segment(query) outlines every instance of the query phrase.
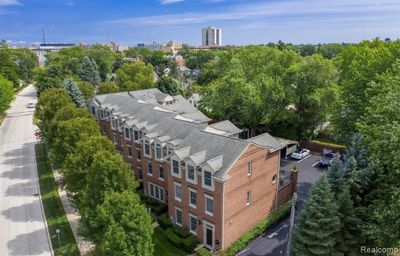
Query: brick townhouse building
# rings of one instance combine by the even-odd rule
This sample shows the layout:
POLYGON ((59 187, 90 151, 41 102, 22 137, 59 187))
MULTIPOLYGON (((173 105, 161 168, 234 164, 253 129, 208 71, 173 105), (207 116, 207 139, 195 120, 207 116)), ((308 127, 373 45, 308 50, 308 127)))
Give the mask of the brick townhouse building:
POLYGON ((163 93, 156 89, 99 95, 89 101, 88 106, 92 114, 99 122, 102 132, 110 138, 133 171, 135 176, 142 184, 146 195, 167 205, 170 218, 175 224, 185 227, 192 233, 206 246, 217 250, 225 248, 278 207, 280 156, 280 149, 284 147, 279 141, 267 133, 245 140, 238 138, 241 130, 229 121, 225 121, 214 123, 181 96, 171 96, 163 93))

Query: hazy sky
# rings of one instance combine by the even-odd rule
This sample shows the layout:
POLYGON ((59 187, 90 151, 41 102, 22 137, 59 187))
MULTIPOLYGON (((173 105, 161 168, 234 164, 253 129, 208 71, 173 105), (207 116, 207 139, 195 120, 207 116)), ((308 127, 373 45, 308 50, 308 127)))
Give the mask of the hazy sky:
POLYGON ((45 27, 47 42, 102 43, 112 40, 124 45, 135 45, 140 42, 165 42, 173 39, 194 45, 201 45, 201 28, 211 25, 223 28, 223 44, 257 44, 280 40, 295 43, 342 42, 355 42, 376 37, 396 39, 400 37, 400 0, 232 0, 70 0, 0 0, 0 39, 9 40, 12 44, 42 42, 42 28, 45 27))

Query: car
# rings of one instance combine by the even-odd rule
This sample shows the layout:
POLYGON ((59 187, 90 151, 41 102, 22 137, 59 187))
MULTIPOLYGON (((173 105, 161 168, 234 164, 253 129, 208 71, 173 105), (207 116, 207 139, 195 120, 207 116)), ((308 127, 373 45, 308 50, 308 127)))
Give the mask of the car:
POLYGON ((301 149, 300 151, 292 153, 291 156, 291 158, 298 160, 300 160, 308 156, 309 154, 310 156, 310 150, 306 149, 301 149))
POLYGON ((28 104, 27 107, 30 108, 35 108, 36 106, 36 104, 32 102, 28 104))
POLYGON ((342 155, 339 153, 327 153, 329 154, 325 154, 318 162, 319 166, 322 168, 326 168, 330 167, 333 163, 334 161, 338 160, 342 160, 342 155))

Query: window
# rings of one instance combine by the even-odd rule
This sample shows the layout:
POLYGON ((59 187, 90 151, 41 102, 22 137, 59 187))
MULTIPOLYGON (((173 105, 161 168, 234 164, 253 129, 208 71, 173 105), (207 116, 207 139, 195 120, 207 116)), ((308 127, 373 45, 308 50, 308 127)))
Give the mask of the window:
POLYGON ((128 156, 131 157, 132 157, 133 153, 132 152, 132 147, 131 146, 127 146, 128 156))
POLYGON ((147 164, 147 169, 148 175, 152 175, 151 176, 153 175, 152 164, 153 163, 149 162, 147 164))
POLYGON ((138 172, 138 178, 139 180, 143 180, 143 177, 142 168, 138 166, 137 168, 138 172))
POLYGON ((189 224, 190 232, 196 234, 197 228, 197 217, 191 214, 189 214, 189 224))
POLYGON ((115 134, 112 135, 113 142, 116 146, 118 143, 117 139, 115 134))
POLYGON ((194 208, 198 207, 197 206, 197 194, 196 190, 189 188, 189 205, 194 208))
POLYGON ((122 127, 122 123, 123 123, 122 119, 118 119, 118 127, 121 128, 122 127))
POLYGON ((181 184, 174 182, 174 183, 175 199, 179 201, 181 201, 182 197, 182 188, 181 184))
POLYGON ((94 106, 92 106, 91 110, 92 108, 92 114, 95 115, 96 114, 96 110, 94 106))
POLYGON ((143 134, 142 131, 139 131, 139 139, 142 139, 143 134))
POLYGON ((186 180, 192 183, 197 184, 197 180, 195 168, 194 166, 187 164, 186 167, 187 172, 186 173, 186 180))
POLYGON ((156 146, 156 159, 161 159, 162 157, 162 149, 161 145, 157 143, 156 146))
POLYGON ((176 177, 180 177, 180 174, 179 161, 175 160, 172 160, 172 175, 176 177))
POLYGON ((250 205, 251 201, 251 192, 247 192, 246 199, 246 204, 249 205, 250 205))
POLYGON ((134 130, 134 140, 137 141, 139 140, 139 132, 136 130, 134 130))
POLYGON ((164 170, 163 166, 159 166, 159 177, 160 179, 164 179, 164 170))
POLYGON ((203 175, 203 186, 209 189, 213 189, 212 173, 210 171, 204 170, 203 175))
POLYGON ((164 202, 164 189, 161 187, 157 185, 150 182, 149 185, 150 197, 151 197, 159 201, 164 202))
POLYGON ((144 148, 144 154, 147 156, 151 156, 150 147, 149 141, 145 141, 144 148))
POLYGON ((248 176, 252 175, 252 164, 253 166, 252 161, 248 161, 247 168, 247 172, 248 176))
POLYGON ((141 149, 140 148, 136 148, 137 154, 137 160, 140 161, 141 161, 141 149))
POLYGON ((182 226, 182 211, 181 209, 176 207, 175 210, 175 223, 180 226, 182 226))
POLYGON ((106 132, 106 126, 104 123, 102 126, 102 131, 104 135, 106 132))
POLYGON ((130 137, 130 129, 129 128, 125 128, 125 139, 128 139, 129 141, 130 137))
POLYGON ((100 110, 100 118, 103 119, 104 117, 104 111, 102 110, 100 110))
POLYGON ((214 201, 212 196, 206 195, 205 196, 205 212, 210 215, 212 216, 213 214, 213 203, 214 201))

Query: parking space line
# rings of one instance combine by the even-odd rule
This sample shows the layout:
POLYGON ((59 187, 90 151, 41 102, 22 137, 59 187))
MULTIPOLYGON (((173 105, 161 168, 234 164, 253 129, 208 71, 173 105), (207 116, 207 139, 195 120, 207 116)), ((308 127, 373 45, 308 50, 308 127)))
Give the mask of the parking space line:
POLYGON ((320 162, 318 161, 316 162, 311 166, 314 167, 320 162))
POLYGON ((296 162, 299 163, 308 158, 312 155, 310 153, 309 155, 302 159, 296 162))

